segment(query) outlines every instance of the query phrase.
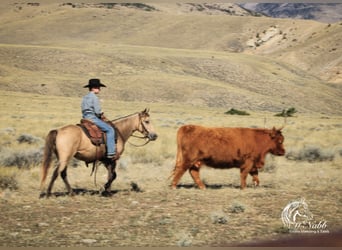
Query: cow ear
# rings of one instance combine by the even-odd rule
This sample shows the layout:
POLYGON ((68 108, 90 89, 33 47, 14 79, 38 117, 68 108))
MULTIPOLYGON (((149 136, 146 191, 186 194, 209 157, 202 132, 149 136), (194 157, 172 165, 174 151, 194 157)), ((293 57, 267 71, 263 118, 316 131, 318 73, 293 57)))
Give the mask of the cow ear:
POLYGON ((279 132, 281 132, 282 129, 284 129, 285 125, 282 126, 278 128, 273 127, 273 130, 275 130, 279 132))
POLYGON ((277 130, 274 126, 270 132, 270 136, 272 139, 276 137, 277 133, 277 130))

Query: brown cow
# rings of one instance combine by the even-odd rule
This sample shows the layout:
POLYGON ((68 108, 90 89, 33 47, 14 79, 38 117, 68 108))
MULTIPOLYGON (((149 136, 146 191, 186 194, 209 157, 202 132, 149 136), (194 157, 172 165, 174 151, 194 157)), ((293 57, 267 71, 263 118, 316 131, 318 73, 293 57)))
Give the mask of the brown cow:
POLYGON ((176 188, 177 184, 184 173, 188 169, 194 181, 200 189, 205 189, 205 186, 200 179, 199 174, 200 168, 203 164, 215 168, 220 168, 222 169, 235 167, 240 168, 241 189, 246 188, 246 179, 249 172, 252 175, 254 184, 259 186, 258 169, 264 165, 266 154, 269 153, 281 156, 285 154, 285 150, 283 146, 284 138, 280 129, 226 128, 213 128, 194 125, 185 125, 180 127, 177 133, 177 157, 175 167, 173 171, 173 178, 171 187, 176 188))

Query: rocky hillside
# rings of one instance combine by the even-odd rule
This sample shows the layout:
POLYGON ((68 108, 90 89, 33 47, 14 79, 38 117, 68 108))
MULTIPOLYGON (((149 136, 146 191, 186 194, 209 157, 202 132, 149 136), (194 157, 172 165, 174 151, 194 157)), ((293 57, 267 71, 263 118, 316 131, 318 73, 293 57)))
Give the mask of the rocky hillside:
POLYGON ((279 18, 309 19, 327 23, 334 23, 338 22, 342 20, 342 3, 245 3, 239 5, 246 9, 272 17, 279 18))

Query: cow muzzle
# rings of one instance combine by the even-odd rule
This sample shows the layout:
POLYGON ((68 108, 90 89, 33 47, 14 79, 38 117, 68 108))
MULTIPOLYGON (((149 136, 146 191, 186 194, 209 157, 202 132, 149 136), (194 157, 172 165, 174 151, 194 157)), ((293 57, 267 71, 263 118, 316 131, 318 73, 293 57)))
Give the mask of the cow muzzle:
POLYGON ((278 156, 282 156, 285 155, 286 152, 285 149, 281 148, 282 149, 277 149, 271 152, 273 154, 278 156))

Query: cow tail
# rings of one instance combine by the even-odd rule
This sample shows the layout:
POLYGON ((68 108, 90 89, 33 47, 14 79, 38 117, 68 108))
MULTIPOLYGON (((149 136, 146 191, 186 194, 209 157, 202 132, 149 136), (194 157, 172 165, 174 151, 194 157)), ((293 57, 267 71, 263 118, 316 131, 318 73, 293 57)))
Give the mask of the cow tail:
POLYGON ((171 172, 170 176, 167 178, 169 179, 174 176, 175 173, 178 165, 179 165, 180 161, 181 163, 183 158, 182 156, 182 153, 181 148, 182 150, 181 142, 182 138, 181 133, 181 129, 179 129, 177 135, 177 151, 176 160, 174 168, 171 172))
POLYGON ((40 185, 41 191, 44 187, 49 168, 51 164, 53 154, 54 152, 57 156, 56 145, 57 130, 51 130, 47 136, 45 142, 44 152, 42 168, 41 169, 41 183, 40 185))

